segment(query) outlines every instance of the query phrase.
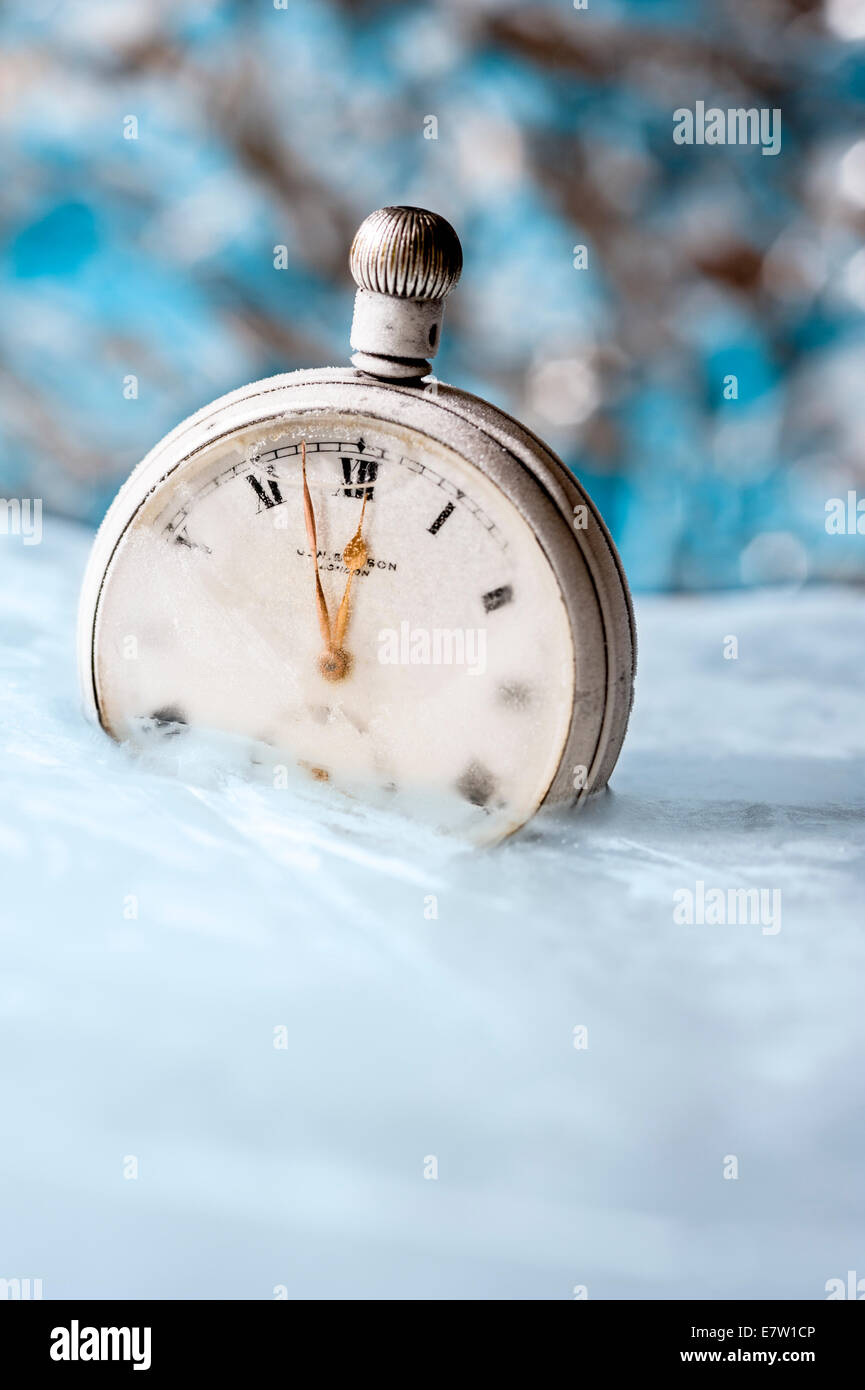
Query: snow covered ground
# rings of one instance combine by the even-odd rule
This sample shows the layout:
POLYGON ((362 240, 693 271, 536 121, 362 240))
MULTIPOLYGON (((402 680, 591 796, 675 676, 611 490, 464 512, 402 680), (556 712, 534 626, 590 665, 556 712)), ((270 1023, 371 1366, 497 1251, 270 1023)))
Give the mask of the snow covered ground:
POLYGON ((214 764, 148 767, 81 721, 74 668, 74 611, 89 535, 48 517, 42 546, 0 543, 2 970, 0 977, 0 1277, 42 1278, 45 1297, 270 1298, 281 1285, 290 1297, 569 1298, 583 1285, 591 1298, 823 1298, 826 1280, 865 1269, 863 824, 865 605, 855 590, 772 591, 639 601, 640 662, 636 709, 612 790, 579 816, 551 819, 492 852, 469 851, 384 817, 254 782, 214 764), (674 921, 674 893, 711 887, 779 890, 780 916, 759 923, 690 925, 674 921), (723 657, 728 637, 738 638, 738 659, 723 657))

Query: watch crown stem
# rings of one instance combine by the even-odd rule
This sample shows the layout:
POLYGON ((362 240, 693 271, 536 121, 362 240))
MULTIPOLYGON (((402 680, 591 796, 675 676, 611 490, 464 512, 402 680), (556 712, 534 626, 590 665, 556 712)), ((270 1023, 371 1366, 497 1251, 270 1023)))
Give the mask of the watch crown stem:
POLYGON ((438 350, 445 297, 459 279, 462 267, 462 250, 455 230, 443 217, 422 208, 389 207, 378 210, 365 219, 355 235, 350 254, 350 270, 358 288, 351 334, 352 362, 361 370, 384 379, 417 381, 430 372, 430 360, 438 350))

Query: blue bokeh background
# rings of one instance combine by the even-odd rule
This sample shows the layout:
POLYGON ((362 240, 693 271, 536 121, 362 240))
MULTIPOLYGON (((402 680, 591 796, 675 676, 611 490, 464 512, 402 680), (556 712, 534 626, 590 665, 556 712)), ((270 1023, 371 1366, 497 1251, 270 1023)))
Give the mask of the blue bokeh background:
POLYGON ((492 399, 543 435, 585 482, 613 529, 635 589, 695 588, 793 580, 865 577, 865 537, 826 534, 826 500, 865 486, 865 138, 865 6, 862 1, 606 0, 503 3, 300 3, 296 0, 196 1, 11 0, 4 8, 0 138, 3 178, 0 272, 0 488, 6 496, 42 497, 48 510, 96 523, 134 463, 177 421, 225 390, 281 370, 346 362, 353 291, 346 254, 356 224, 377 205, 414 202, 443 212, 462 235, 467 267, 449 306, 436 375, 492 399), (675 145, 672 112, 696 103, 781 109, 782 151, 768 158, 757 147, 675 145), (739 399, 724 399, 723 381, 736 375, 739 399), (574 268, 574 246, 587 246, 587 268, 574 268), (276 247, 286 247, 287 268, 274 268, 276 247))

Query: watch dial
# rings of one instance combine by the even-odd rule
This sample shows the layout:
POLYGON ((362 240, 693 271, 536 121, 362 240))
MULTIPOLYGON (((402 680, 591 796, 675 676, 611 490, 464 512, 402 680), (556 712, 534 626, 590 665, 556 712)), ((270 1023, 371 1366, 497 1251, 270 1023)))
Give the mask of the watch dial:
POLYGON ((392 805, 479 840, 495 840, 521 824, 539 806, 556 772, 570 725, 574 693, 574 649, 566 610, 554 573, 529 525, 496 486, 458 453, 401 426, 353 415, 315 414, 245 429, 208 446, 168 475, 132 518, 108 565, 97 608, 94 660, 96 694, 102 723, 118 739, 180 738, 190 726, 233 733, 266 745, 278 786, 309 777, 351 796, 392 805))

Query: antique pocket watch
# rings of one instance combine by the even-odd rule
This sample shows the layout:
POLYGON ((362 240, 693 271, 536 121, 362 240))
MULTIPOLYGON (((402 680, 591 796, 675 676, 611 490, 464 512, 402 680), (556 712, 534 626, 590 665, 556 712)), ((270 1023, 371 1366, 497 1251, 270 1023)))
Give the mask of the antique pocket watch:
POLYGON ((247 739, 299 779, 313 777, 346 795, 419 813, 478 842, 494 842, 520 827, 542 804, 577 800, 605 785, 619 754, 632 701, 635 643, 630 597, 619 557, 597 511, 570 471, 538 438, 499 409, 458 389, 429 380, 447 295, 459 278, 463 259, 457 235, 443 218, 421 209, 395 206, 371 214, 357 231, 349 261, 358 289, 351 335, 353 368, 298 371, 254 382, 208 405, 169 433, 136 468, 110 507, 93 546, 80 601, 79 660, 86 711, 116 740, 159 737, 196 728, 247 739))

